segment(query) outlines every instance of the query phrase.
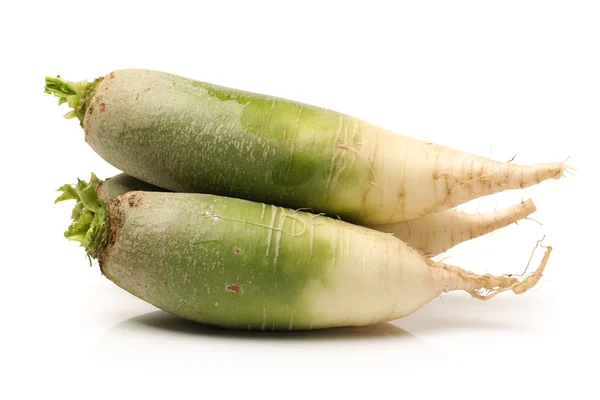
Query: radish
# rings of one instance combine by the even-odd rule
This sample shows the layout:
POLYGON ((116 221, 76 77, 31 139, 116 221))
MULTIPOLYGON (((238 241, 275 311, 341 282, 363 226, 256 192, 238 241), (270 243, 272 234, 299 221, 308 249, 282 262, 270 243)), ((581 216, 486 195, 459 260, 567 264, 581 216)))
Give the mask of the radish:
POLYGON ((519 204, 500 210, 483 214, 463 212, 453 209, 412 220, 382 225, 374 225, 369 227, 377 230, 390 233, 431 257, 442 253, 459 244, 507 226, 529 216, 537 210, 532 200, 528 200, 519 204))
MULTIPOLYGON (((452 209, 413 220, 398 222, 390 224, 368 226, 373 229, 392 234, 430 257, 440 254, 463 242, 486 234, 516 222, 535 212, 536 208, 532 200, 527 200, 517 205, 498 211, 482 214, 473 214, 459 211, 452 209)), ((135 190, 150 191, 165 191, 164 189, 154 186, 122 173, 99 183, 97 191, 98 198, 105 201, 135 190)))
POLYGON ((500 162, 407 137, 341 113, 280 98, 228 88, 152 70, 127 69, 112 72, 91 82, 70 82, 57 77, 47 77, 45 91, 59 97, 59 104, 66 102, 73 109, 65 116, 79 118, 87 142, 102 158, 125 173, 152 184, 172 191, 209 193, 252 200, 297 209, 302 208, 362 224, 384 224, 417 218, 448 209, 477 198, 506 190, 525 188, 551 178, 559 179, 566 170, 562 162, 522 166, 500 162))
POLYGON ((540 278, 551 252, 549 246, 537 271, 525 277, 480 275, 426 258, 423 254, 391 235, 328 217, 240 199, 207 194, 132 191, 105 202, 94 196, 99 182, 93 176, 90 183, 81 180, 74 186, 64 185, 58 201, 73 199, 77 201, 71 225, 65 235, 85 247, 89 256, 98 259, 103 275, 123 289, 164 311, 195 321, 235 329, 289 330, 368 325, 403 317, 415 311, 444 292, 463 290, 480 299, 488 299, 507 289, 519 294, 534 286, 540 278))

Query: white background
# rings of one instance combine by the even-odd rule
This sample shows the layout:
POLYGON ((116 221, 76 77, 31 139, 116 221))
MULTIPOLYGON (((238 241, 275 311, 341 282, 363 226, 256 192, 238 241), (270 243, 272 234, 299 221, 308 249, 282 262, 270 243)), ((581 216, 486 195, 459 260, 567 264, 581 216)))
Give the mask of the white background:
POLYGON ((600 15, 598 1, 497 1, 391 2, 385 6, 369 0, 360 6, 322 2, 170 2, 5 2, 0 7, 1 70, 2 74, 0 142, 1 183, 0 322, 0 398, 11 399, 57 395, 61 398, 238 398, 330 398, 386 395, 392 398, 423 398, 434 393, 441 398, 522 398, 552 394, 591 397, 598 378, 598 196, 597 139, 600 133, 600 15), (499 194, 467 205, 465 209, 486 211, 532 197, 539 209, 534 216, 543 226, 528 220, 450 250, 448 262, 482 273, 520 273, 539 237, 555 248, 540 285, 522 296, 506 293, 482 303, 463 293, 448 293, 406 318, 372 328, 288 334, 252 334, 213 330, 178 320, 129 295, 101 276, 96 264, 89 268, 82 249, 62 237, 73 204, 53 205, 57 187, 96 172, 102 179, 117 173, 88 147, 76 120, 65 121, 55 99, 42 93, 45 74, 58 74, 70 80, 92 79, 116 69, 136 67, 157 69, 231 87, 272 94, 341 111, 404 134, 502 160, 528 163, 565 160, 578 172, 524 191, 499 194))

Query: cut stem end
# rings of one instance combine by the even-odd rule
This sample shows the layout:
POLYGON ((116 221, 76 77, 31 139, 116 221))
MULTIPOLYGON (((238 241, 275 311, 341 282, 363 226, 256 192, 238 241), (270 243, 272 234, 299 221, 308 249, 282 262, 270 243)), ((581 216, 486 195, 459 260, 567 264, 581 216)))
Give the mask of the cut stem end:
POLYGON ((65 184, 57 190, 62 193, 55 201, 55 203, 67 200, 77 200, 71 216, 72 222, 64 235, 67 239, 78 242, 85 248, 89 259, 95 259, 99 257, 105 244, 108 232, 105 215, 105 203, 97 198, 97 187, 102 182, 92 173, 89 183, 79 178, 77 184, 73 185, 65 184))
POLYGON ((68 119, 76 117, 82 122, 89 99, 93 96, 96 86, 103 78, 98 78, 91 82, 85 81, 75 82, 64 80, 58 76, 54 77, 48 75, 45 79, 45 93, 52 94, 59 98, 58 105, 66 103, 73 109, 63 116, 68 119))

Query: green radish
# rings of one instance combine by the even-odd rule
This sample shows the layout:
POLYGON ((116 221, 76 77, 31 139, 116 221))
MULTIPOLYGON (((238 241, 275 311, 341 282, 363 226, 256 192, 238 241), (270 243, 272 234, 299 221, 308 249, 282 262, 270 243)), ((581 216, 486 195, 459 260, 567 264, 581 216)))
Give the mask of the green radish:
POLYGON ((345 114, 280 98, 233 89, 152 70, 127 69, 112 72, 91 82, 70 82, 57 77, 47 77, 45 91, 59 97, 59 104, 66 102, 73 109, 65 116, 79 118, 87 142, 102 158, 125 173, 152 184, 172 191, 209 193, 246 199, 298 209, 303 208, 360 224, 384 224, 413 219, 448 209, 479 197, 510 189, 526 188, 551 178, 559 179, 565 171, 565 163, 552 163, 523 166, 500 162, 422 141, 398 134, 345 114))
MULTIPOLYGON (((390 233, 430 257, 440 254, 465 241, 473 239, 509 225, 525 218, 537 210, 532 200, 528 200, 516 205, 500 210, 483 214, 476 214, 464 212, 453 209, 448 210, 409 221, 403 221, 390 224, 369 226, 370 228, 384 232, 390 233)), ((147 191, 165 191, 164 189, 154 186, 122 173, 100 182, 97 192, 99 198, 104 201, 124 194, 130 191, 140 190, 147 191)))
POLYGON ((552 249, 546 252, 539 269, 527 277, 478 275, 457 267, 434 261, 391 235, 328 217, 240 199, 207 194, 132 191, 105 202, 94 196, 99 182, 93 175, 90 183, 81 180, 73 187, 66 185, 59 189, 64 192, 57 200, 76 199, 73 223, 65 235, 85 247, 89 256, 98 259, 103 275, 123 289, 163 310, 187 319, 228 328, 259 330, 293 330, 368 325, 403 317, 415 311, 444 292, 463 289, 479 299, 488 299, 501 292, 509 290, 519 294, 538 283, 552 249))

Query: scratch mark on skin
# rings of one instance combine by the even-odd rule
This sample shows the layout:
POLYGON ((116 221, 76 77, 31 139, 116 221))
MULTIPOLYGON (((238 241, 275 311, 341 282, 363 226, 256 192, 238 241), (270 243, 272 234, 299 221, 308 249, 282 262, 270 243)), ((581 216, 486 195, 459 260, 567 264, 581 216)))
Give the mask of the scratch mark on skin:
MULTIPOLYGON (((383 177, 383 184, 381 188, 381 198, 380 207, 383 209, 385 205, 386 201, 386 197, 388 185, 388 179, 390 175, 391 174, 384 174, 383 177)), ((385 152, 382 158, 383 160, 383 164, 382 168, 383 172, 388 170, 387 166, 388 166, 389 159, 391 158, 391 154, 389 153, 385 154, 385 152)))
POLYGON ((264 331, 266 327, 266 308, 263 308, 262 320, 261 325, 261 331, 264 331))
POLYGON ((340 265, 342 262, 343 264, 344 246, 345 242, 344 240, 345 236, 345 232, 343 231, 341 231, 341 233, 339 241, 339 254, 338 256, 340 265))
POLYGON ((262 211, 260 219, 261 223, 264 216, 266 207, 264 203, 262 203, 262 211))
MULTIPOLYGON (((404 180, 406 169, 407 160, 407 156, 408 155, 404 154, 403 159, 403 163, 401 169, 401 173, 397 183, 399 183, 400 189, 404 184, 404 180)), ((405 196, 404 196, 400 205, 401 214, 403 220, 406 214, 406 200, 405 196)), ((391 223, 392 220, 396 214, 398 209, 398 204, 395 205, 397 206, 392 208, 392 211, 387 223, 391 223)))
POLYGON ((290 316, 289 324, 288 327, 288 331, 291 331, 293 328, 293 316, 290 316))
MULTIPOLYGON (((406 153, 404 153, 404 161, 402 164, 402 177, 400 180, 400 186, 404 185, 404 175, 406 175, 406 162, 407 156, 406 158, 406 153)), ((406 199, 404 196, 402 199, 402 216, 403 220, 406 214, 406 199)))
POLYGON ((326 183, 326 197, 329 198, 331 193, 330 192, 332 178, 335 165, 336 158, 339 151, 337 145, 338 140, 341 136, 342 131, 343 127, 343 118, 344 117, 340 116, 339 120, 337 133, 334 139, 333 144, 332 157, 330 169, 326 183))
POLYGON ((348 144, 348 131, 347 127, 344 127, 344 142, 342 143, 347 144, 348 144))
POLYGON ((313 253, 314 239, 315 241, 314 232, 314 221, 315 217, 311 218, 310 236, 309 249, 309 254, 311 257, 313 253))
POLYGON ((311 330, 313 326, 313 318, 310 318, 310 323, 308 329, 309 330, 311 330))
POLYGON ((273 112, 276 102, 275 98, 272 98, 271 103, 271 105, 268 118, 267 120, 266 129, 269 130, 270 126, 270 124, 273 112))
POLYGON ((299 128, 303 114, 304 108, 304 106, 301 106, 296 123, 293 136, 292 139, 292 145, 295 140, 297 136, 299 128))
POLYGON ((337 226, 337 221, 333 220, 331 225, 333 230, 332 245, 333 266, 337 265, 337 256, 338 238, 338 234, 339 234, 336 224, 337 226))
POLYGON ((388 255, 387 246, 384 250, 384 254, 383 263, 384 269, 387 269, 389 267, 388 264, 388 255))
MULTIPOLYGON (((372 176, 372 180, 365 190, 362 195, 361 204, 361 218, 364 217, 367 212, 367 199, 370 192, 373 186, 379 187, 375 181, 375 175, 373 167, 379 143, 379 133, 380 132, 376 131, 375 136, 375 141, 372 153, 369 162, 369 172, 372 176)), ((382 206, 385 196, 385 181, 382 190, 381 196, 382 198, 382 206)), ((386 170, 384 165, 383 171, 386 170)))
POLYGON ((282 207, 282 211, 280 215, 278 227, 278 231, 276 235, 276 241, 274 254, 273 269, 274 273, 276 270, 277 264, 280 247, 281 238, 282 236, 282 232, 286 214, 285 215, 285 211, 282 207))
MULTIPOLYGON (((348 160, 346 156, 346 152, 340 150, 346 150, 350 148, 347 144, 347 126, 344 129, 344 143, 338 146, 337 147, 336 152, 342 155, 338 159, 336 167, 336 171, 331 183, 329 191, 333 191, 336 186, 340 176, 348 164, 348 160)), ((358 153, 358 150, 351 148, 357 153, 358 153)))
MULTIPOLYGON (((394 259, 394 256, 400 254, 401 256, 403 255, 401 249, 401 242, 397 240, 396 245, 396 251, 392 254, 392 259, 394 259)), ((397 282, 401 282, 403 273, 402 268, 397 266, 394 266, 396 271, 397 271, 397 282)), ((396 300, 394 303, 394 312, 398 309, 400 301, 399 301, 397 297, 396 296, 396 300)))
POLYGON ((333 191, 335 188, 339 179, 340 175, 345 169, 347 164, 347 160, 345 157, 341 157, 338 161, 338 163, 335 176, 334 177, 331 184, 330 191, 333 191))
POLYGON ((346 254, 350 254, 350 244, 351 240, 346 240, 346 254))
POLYGON ((276 206, 272 205, 271 208, 272 206, 271 218, 270 227, 267 239, 267 245, 266 254, 268 257, 269 253, 272 235, 273 230, 278 210, 276 206))
MULTIPOLYGON (((318 133, 318 131, 313 129, 312 132, 311 138, 309 143, 308 146, 309 150, 313 146, 318 133)), ((328 112, 330 110, 324 109, 321 115, 321 116, 324 120, 324 117, 328 112)))
POLYGON ((356 160, 359 155, 360 157, 360 153, 357 149, 361 147, 361 143, 357 143, 356 141, 358 137, 360 130, 360 119, 356 118, 355 117, 354 123, 354 127, 352 137, 351 139, 352 143, 357 150, 357 156, 353 157, 349 168, 353 168, 356 160))
POLYGON ((376 154, 378 150, 379 142, 379 131, 376 131, 375 136, 375 144, 373 148, 373 153, 371 159, 370 166, 370 170, 373 170, 373 165, 375 160, 376 154))
MULTIPOLYGON (((363 256, 362 267, 365 272, 367 269, 367 252, 370 244, 366 243, 368 245, 363 247, 363 256)), ((368 235, 366 234, 364 234, 365 240, 366 242, 368 239, 368 235)), ((367 276, 366 274, 365 276, 367 276)))
MULTIPOLYGON (((438 193, 438 187, 437 180, 440 176, 440 172, 438 170, 438 166, 440 154, 439 152, 436 152, 433 165, 433 185, 434 193, 437 197, 438 193)), ((427 151, 428 147, 424 150, 427 151)))

